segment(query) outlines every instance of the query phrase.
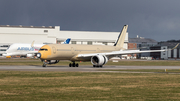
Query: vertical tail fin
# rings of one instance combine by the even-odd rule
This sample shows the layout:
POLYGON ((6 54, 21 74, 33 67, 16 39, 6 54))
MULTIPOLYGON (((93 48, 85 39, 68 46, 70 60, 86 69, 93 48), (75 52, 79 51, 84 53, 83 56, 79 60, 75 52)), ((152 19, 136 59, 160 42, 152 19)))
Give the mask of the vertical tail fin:
POLYGON ((71 39, 72 38, 68 38, 68 39, 64 41, 64 44, 69 44, 69 43, 71 39))
POLYGON ((124 25, 124 26, 120 34, 119 35, 117 40, 115 44, 114 45, 114 46, 119 47, 123 49, 124 41, 126 36, 128 25, 124 25))

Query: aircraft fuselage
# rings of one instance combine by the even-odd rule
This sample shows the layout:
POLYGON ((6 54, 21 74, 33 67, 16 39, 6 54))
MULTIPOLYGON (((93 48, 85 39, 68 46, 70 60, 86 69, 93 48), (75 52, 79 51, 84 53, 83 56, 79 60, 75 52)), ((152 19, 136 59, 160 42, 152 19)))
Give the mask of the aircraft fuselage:
POLYGON ((89 58, 79 58, 75 57, 79 54, 82 54, 97 53, 109 52, 116 51, 120 50, 120 48, 113 46, 94 45, 86 45, 70 44, 48 44, 50 45, 46 45, 42 46, 40 50, 39 51, 40 55, 41 53, 41 59, 50 60, 63 60, 80 61, 88 61, 91 59, 89 58))

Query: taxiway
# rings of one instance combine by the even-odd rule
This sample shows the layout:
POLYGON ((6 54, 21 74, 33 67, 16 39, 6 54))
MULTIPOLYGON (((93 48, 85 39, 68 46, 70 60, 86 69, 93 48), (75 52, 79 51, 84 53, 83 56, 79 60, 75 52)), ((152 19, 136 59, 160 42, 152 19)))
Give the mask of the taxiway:
POLYGON ((48 66, 44 68, 45 67, 37 66, 0 66, 0 70, 4 70, 9 71, 7 70, 14 71, 60 71, 75 72, 91 72, 95 71, 93 72, 104 70, 123 69, 180 69, 180 66, 105 66, 102 68, 95 68, 91 66, 84 66, 76 67, 60 66, 48 66))

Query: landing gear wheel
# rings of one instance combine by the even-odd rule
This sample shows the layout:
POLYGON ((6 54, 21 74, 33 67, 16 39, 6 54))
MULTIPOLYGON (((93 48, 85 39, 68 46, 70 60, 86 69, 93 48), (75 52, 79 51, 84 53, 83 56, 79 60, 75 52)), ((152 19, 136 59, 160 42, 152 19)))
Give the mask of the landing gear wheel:
POLYGON ((45 61, 47 60, 43 60, 43 64, 42 67, 46 67, 46 62, 45 61))
POLYGON ((74 66, 79 67, 79 64, 78 63, 74 66))
POLYGON ((74 64, 73 62, 72 67, 75 67, 75 63, 74 64))
POLYGON ((73 66, 71 65, 73 64, 69 63, 69 67, 73 66))
POLYGON ((79 64, 74 62, 73 63, 69 63, 69 67, 79 67, 79 64))
POLYGON ((42 67, 46 67, 46 64, 43 64, 42 67))

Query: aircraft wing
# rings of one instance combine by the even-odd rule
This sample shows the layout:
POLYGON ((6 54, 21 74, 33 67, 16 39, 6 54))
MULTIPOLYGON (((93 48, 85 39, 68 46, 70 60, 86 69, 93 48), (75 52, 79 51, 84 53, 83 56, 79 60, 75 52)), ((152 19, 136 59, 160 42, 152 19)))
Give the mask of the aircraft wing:
POLYGON ((35 41, 33 41, 31 45, 31 47, 35 49, 36 50, 38 50, 42 47, 35 47, 34 44, 35 41))
POLYGON ((76 57, 89 57, 97 55, 101 55, 110 56, 122 55, 133 54, 143 53, 152 52, 163 52, 167 50, 148 50, 144 51, 134 50, 127 50, 125 51, 116 51, 103 53, 99 53, 85 54, 80 54, 76 57))
MULTIPOLYGON (((122 51, 117 51, 102 53, 98 53, 84 54, 80 54, 76 56, 79 57, 90 57, 98 55, 112 56, 122 55, 133 54, 143 53, 152 52, 163 52, 168 50, 147 50, 143 51, 137 50, 120 50, 122 51)), ((175 47, 170 50, 172 50, 176 49, 178 47, 179 43, 175 46, 175 47)))

